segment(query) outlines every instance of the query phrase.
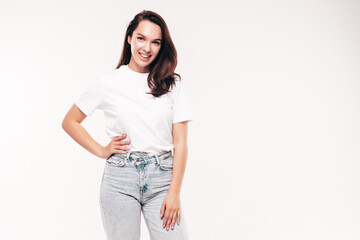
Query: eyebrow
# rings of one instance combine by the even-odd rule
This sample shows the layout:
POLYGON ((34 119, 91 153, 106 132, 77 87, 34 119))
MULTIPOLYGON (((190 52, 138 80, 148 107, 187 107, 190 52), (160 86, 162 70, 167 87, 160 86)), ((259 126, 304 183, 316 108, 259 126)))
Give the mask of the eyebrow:
MULTIPOLYGON (((146 38, 143 34, 139 33, 136 34, 139 35, 140 35, 146 38)), ((159 37, 158 39, 154 39, 154 41, 159 40, 157 41, 161 41, 161 40, 159 37)))

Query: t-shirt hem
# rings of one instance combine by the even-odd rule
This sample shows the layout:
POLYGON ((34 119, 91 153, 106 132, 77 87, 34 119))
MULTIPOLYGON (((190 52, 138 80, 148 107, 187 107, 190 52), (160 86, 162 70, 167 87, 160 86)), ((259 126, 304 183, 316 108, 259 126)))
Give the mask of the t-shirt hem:
POLYGON ((172 124, 173 122, 173 124, 181 122, 185 122, 186 121, 190 122, 196 120, 193 118, 185 118, 181 119, 173 120, 172 124))
POLYGON ((78 102, 75 102, 75 104, 85 115, 90 116, 91 116, 91 112, 90 112, 78 102))

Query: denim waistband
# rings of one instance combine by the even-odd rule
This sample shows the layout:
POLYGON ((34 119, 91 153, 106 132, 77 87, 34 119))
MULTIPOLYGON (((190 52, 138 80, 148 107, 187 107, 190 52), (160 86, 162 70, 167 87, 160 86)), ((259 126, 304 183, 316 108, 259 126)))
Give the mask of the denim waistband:
POLYGON ((171 150, 169 151, 156 154, 149 153, 145 152, 133 151, 135 152, 130 151, 122 154, 116 153, 113 154, 113 157, 117 158, 121 158, 129 161, 130 162, 134 160, 135 161, 140 163, 141 162, 148 163, 153 161, 154 159, 159 164, 161 160, 173 155, 171 150))

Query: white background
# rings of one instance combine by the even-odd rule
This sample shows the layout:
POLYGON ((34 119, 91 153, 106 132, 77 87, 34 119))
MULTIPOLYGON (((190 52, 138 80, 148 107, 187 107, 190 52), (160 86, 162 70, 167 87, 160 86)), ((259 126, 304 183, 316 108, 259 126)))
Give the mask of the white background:
MULTIPOLYGON (((0 2, 0 102, 1 106, 0 239, 8 240, 33 239, 105 239, 98 198, 105 160, 96 157, 77 144, 61 127, 64 116, 75 100, 99 74, 115 68, 120 58, 126 27, 135 14, 145 9, 156 11, 165 19, 178 52, 178 66, 176 72, 181 75, 187 87, 196 119, 189 126, 189 155, 181 194, 182 206, 185 212, 191 239, 301 240, 305 239, 350 240, 360 238, 360 2, 345 0, 322 1, 316 0, 294 1, 157 1, 44 1, 5 1, 0 2)), ((96 141, 104 145, 111 141, 106 137, 103 111, 97 111, 82 123, 96 141)), ((147 229, 142 219, 142 239, 149 239, 147 229)))

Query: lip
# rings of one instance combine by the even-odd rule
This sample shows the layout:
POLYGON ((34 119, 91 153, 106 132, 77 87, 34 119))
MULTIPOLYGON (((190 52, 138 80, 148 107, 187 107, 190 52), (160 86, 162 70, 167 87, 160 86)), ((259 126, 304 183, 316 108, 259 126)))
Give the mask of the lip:
POLYGON ((151 58, 151 55, 149 55, 150 57, 146 58, 142 57, 141 53, 139 53, 140 58, 144 61, 147 61, 151 58))

